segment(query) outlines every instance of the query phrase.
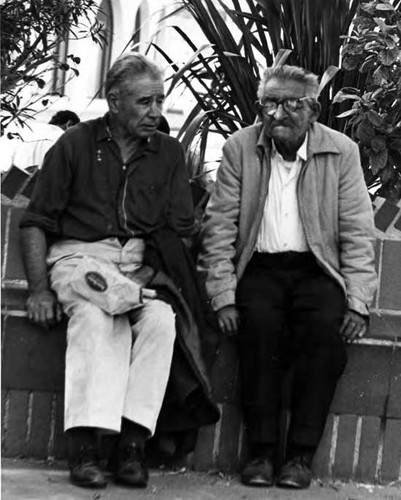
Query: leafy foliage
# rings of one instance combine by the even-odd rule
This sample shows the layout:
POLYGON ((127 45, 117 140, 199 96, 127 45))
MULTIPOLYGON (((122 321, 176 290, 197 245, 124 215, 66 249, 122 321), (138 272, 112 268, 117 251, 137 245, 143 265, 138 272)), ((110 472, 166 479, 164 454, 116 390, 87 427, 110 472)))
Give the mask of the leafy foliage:
POLYGON ((347 132, 359 145, 367 186, 381 185, 375 193, 397 202, 401 195, 401 23, 400 0, 372 0, 361 4, 353 24, 351 36, 347 37, 343 52, 343 68, 348 71, 358 70, 364 77, 365 83, 363 87, 343 88, 335 97, 336 102, 352 101, 352 108, 339 115, 347 118, 347 132))
MULTIPOLYGON (((170 64, 174 72, 169 92, 184 84, 197 100, 179 134, 188 155, 196 158, 193 175, 201 175, 204 168, 205 153, 210 134, 218 134, 226 138, 235 131, 254 122, 258 112, 255 102, 261 69, 272 64, 283 50, 288 49, 292 53, 284 52, 290 63, 301 65, 321 76, 330 65, 340 65, 341 35, 346 34, 357 9, 358 0, 332 0, 328 2, 309 0, 182 0, 182 7, 188 11, 196 21, 208 42, 199 47, 191 40, 191 36, 176 25, 172 26, 194 53, 183 66, 176 62, 173 57, 160 47, 155 46, 170 64)), ((321 95, 322 110, 321 121, 329 124, 336 119, 330 108, 332 90, 328 85, 321 95)), ((335 92, 345 84, 341 81, 333 82, 335 92)), ((354 79, 349 77, 346 83, 355 84, 354 79)))
POLYGON ((1 61, 2 69, 1 80, 2 134, 6 126, 15 120, 22 124, 34 114, 33 105, 41 99, 46 106, 47 81, 52 72, 58 69, 71 76, 79 74, 77 67, 81 60, 72 54, 67 54, 67 61, 60 60, 57 49, 60 42, 69 38, 79 39, 90 36, 96 42, 104 42, 102 27, 97 21, 90 20, 97 9, 95 0, 5 0, 0 4, 1 26, 1 61), (27 94, 32 94, 32 90, 38 96, 26 99, 27 94))

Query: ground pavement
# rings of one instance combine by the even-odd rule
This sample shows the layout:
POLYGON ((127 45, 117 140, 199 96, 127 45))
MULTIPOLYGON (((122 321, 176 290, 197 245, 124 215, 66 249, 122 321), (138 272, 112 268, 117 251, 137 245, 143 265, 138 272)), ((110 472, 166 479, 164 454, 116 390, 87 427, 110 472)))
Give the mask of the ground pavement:
POLYGON ((155 499, 170 500, 401 500, 401 481, 384 486, 378 486, 350 483, 314 481, 310 489, 301 491, 287 490, 275 488, 251 488, 243 486, 236 475, 224 475, 220 473, 203 473, 191 471, 184 468, 175 470, 167 469, 151 469, 148 488, 135 490, 116 485, 110 482, 105 490, 97 490, 77 488, 69 483, 65 464, 49 464, 42 462, 24 460, 2 459, 1 500, 151 500, 155 499))

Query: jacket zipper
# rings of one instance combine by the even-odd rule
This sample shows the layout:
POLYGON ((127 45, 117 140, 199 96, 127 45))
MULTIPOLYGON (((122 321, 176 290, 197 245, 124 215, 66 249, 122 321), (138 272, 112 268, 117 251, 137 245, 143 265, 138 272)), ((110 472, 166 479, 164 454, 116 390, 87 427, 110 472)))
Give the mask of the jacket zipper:
POLYGON ((312 249, 310 242, 310 238, 308 233, 307 228, 305 223, 304 212, 303 213, 304 208, 301 202, 300 191, 301 187, 300 189, 301 176, 303 177, 304 174, 306 169, 310 162, 311 158, 308 158, 304 165, 303 165, 301 169, 298 177, 296 190, 297 194, 297 198, 299 210, 301 221, 305 236, 308 246, 312 249))
POLYGON ((310 239, 305 222, 304 211, 303 213, 304 208, 301 202, 300 191, 301 174, 302 177, 307 167, 311 161, 312 157, 306 161, 301 170, 298 178, 297 185, 297 197, 301 222, 304 230, 305 238, 309 247, 317 262, 328 274, 330 276, 343 288, 346 294, 344 284, 339 281, 337 276, 334 274, 325 261, 321 259, 319 253, 314 251, 312 246, 310 242, 310 239))

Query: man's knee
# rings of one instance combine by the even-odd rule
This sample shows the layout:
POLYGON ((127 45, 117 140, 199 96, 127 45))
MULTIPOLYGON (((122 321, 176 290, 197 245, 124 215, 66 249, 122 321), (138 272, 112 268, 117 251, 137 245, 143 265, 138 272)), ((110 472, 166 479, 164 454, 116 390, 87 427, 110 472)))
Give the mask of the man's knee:
POLYGON ((98 307, 86 300, 83 300, 74 304, 74 307, 69 310, 68 335, 69 340, 78 336, 81 338, 84 337, 86 343, 93 342, 98 343, 101 338, 105 335, 109 335, 112 331, 114 326, 113 318, 98 307))
POLYGON ((175 321, 175 314, 171 306, 165 302, 157 299, 155 299, 145 305, 143 312, 143 318, 150 331, 155 335, 162 335, 166 341, 174 342, 176 334, 175 321))

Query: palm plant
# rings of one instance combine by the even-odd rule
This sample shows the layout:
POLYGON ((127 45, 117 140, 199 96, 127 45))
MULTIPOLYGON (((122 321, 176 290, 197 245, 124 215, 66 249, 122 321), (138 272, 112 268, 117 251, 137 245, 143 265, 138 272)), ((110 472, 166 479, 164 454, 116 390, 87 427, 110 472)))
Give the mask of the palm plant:
MULTIPOLYGON (((256 98, 258 81, 263 67, 269 66, 287 49, 292 52, 283 53, 291 64, 298 64, 321 76, 330 65, 339 66, 340 57, 341 35, 347 34, 351 22, 355 14, 359 0, 332 0, 328 2, 312 0, 181 0, 181 7, 190 13, 201 29, 208 43, 198 47, 178 25, 173 27, 193 52, 192 57, 181 67, 167 51, 155 46, 170 64, 174 72, 168 93, 183 84, 193 95, 196 102, 178 134, 190 158, 197 158, 191 175, 195 177, 204 171, 205 152, 211 134, 218 134, 225 139, 235 131, 254 122, 257 115, 256 98)), ((331 96, 345 84, 338 76, 321 94, 322 112, 321 121, 330 124, 337 119, 329 106, 331 96)), ((347 85, 357 85, 353 77, 347 73, 347 85)))

